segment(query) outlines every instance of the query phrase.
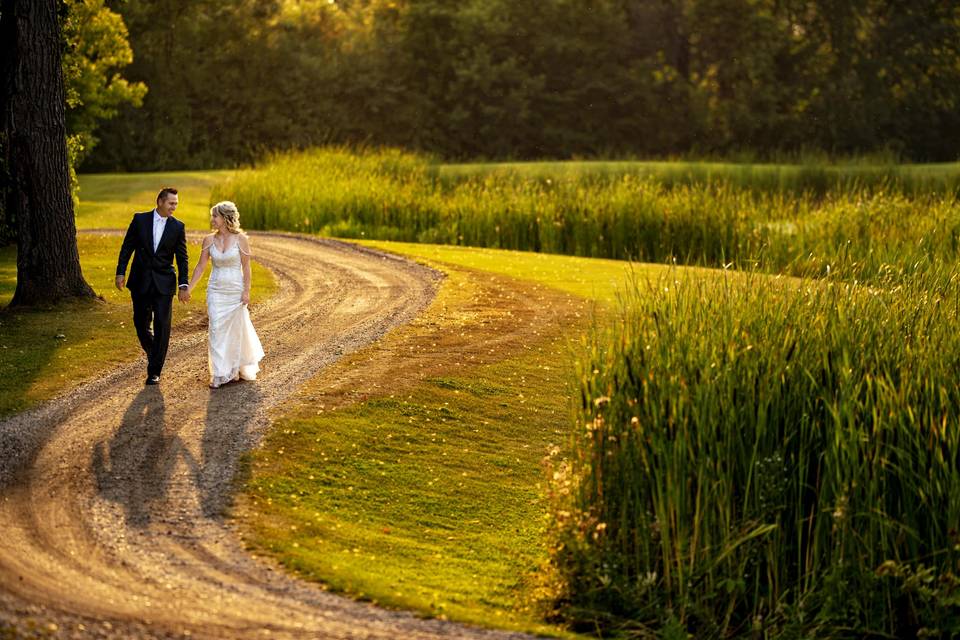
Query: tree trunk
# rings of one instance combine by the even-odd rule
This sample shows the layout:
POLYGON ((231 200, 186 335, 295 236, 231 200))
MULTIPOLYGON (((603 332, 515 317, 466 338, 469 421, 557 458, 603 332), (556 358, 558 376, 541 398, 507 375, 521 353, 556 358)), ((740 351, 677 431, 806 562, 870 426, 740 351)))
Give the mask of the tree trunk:
POLYGON ((68 164, 65 123, 65 97, 61 58, 62 52, 56 0, 0 0, 0 57, 2 89, 0 93, 0 115, 4 140, 3 151, 6 168, 6 217, 17 224, 17 286, 11 305, 33 305, 53 302, 72 297, 91 297, 96 295, 83 278, 80 266, 68 164))

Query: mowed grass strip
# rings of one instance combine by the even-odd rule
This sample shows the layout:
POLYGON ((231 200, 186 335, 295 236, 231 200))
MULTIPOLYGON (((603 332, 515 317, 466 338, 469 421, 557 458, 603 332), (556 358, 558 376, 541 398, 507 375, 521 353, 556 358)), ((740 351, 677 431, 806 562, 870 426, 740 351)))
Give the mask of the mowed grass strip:
POLYGON ((229 177, 232 171, 203 171, 199 172, 171 172, 114 174, 85 174, 79 176, 80 202, 76 212, 77 229, 127 228, 134 212, 150 211, 155 205, 157 193, 164 187, 173 187, 178 189, 179 206, 174 216, 185 223, 188 231, 205 230, 209 229, 210 194, 212 185, 229 177))
MULTIPOLYGON (((33 309, 0 309, 0 417, 24 410, 72 389, 83 383, 142 356, 132 321, 132 307, 129 291, 116 289, 114 283, 117 257, 122 239, 120 235, 82 233, 77 237, 83 275, 101 298, 33 309)), ((205 327, 205 278, 198 285, 189 304, 182 305, 175 301, 172 340, 184 331, 195 330, 205 327)), ((0 308, 8 304, 16 287, 16 247, 0 248, 0 308)), ((276 288, 276 282, 269 270, 254 262, 252 268, 252 305, 268 298, 276 288)), ((201 250, 198 242, 190 242, 189 247, 191 270, 201 250)))
MULTIPOLYGON (((628 275, 631 271, 643 278, 656 278, 670 270, 667 265, 629 263, 621 260, 547 254, 525 251, 429 244, 352 239, 353 243, 409 257, 423 263, 443 269, 447 267, 463 267, 531 282, 567 292, 605 306, 614 304, 618 293, 623 291, 629 280, 628 275)), ((686 267, 685 271, 705 275, 716 274, 717 270, 686 267)))
POLYGON ((545 507, 540 501, 541 462, 551 446, 567 442, 574 377, 571 342, 587 329, 593 304, 583 293, 611 302, 615 283, 625 281, 625 263, 524 253, 396 243, 367 243, 441 268, 448 274, 431 306, 415 320, 367 348, 347 356, 313 380, 275 414, 275 425, 260 449, 249 455, 243 489, 234 511, 250 550, 271 556, 297 574, 353 596, 467 622, 556 634, 563 631, 539 623, 533 603, 538 587, 535 572, 546 557, 543 534, 545 507))

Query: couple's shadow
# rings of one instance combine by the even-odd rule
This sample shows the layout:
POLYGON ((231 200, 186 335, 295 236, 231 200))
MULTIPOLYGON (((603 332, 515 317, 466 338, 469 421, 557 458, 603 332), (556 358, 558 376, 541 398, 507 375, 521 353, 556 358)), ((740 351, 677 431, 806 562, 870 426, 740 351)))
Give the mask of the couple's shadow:
POLYGON ((123 507, 127 525, 145 528, 162 513, 170 515, 196 512, 190 505, 197 505, 202 516, 212 519, 221 516, 230 504, 232 481, 249 436, 248 432, 261 398, 256 384, 241 383, 224 386, 209 394, 198 452, 194 452, 185 439, 194 437, 198 410, 185 418, 179 402, 171 395, 169 402, 178 406, 168 413, 166 397, 161 386, 146 386, 132 399, 112 437, 95 443, 92 454, 91 467, 99 495, 123 507))

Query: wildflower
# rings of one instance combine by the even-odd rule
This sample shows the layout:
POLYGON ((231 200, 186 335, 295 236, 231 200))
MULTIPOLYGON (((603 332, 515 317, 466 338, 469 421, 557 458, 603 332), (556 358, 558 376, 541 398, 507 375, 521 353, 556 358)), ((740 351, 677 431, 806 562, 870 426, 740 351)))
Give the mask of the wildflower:
POLYGON ((832 514, 835 520, 844 520, 846 513, 847 501, 847 497, 848 496, 844 495, 839 498, 836 508, 832 514))

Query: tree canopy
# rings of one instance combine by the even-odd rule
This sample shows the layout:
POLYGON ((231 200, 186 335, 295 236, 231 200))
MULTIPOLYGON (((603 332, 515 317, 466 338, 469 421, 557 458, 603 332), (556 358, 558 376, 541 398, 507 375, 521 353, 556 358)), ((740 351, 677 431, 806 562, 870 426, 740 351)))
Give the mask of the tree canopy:
POLYGON ((96 131, 101 122, 114 117, 121 105, 140 106, 148 88, 143 82, 130 83, 120 75, 121 70, 132 62, 133 53, 128 42, 128 32, 121 16, 107 7, 103 0, 72 0, 66 4, 66 15, 63 21, 63 36, 65 47, 63 62, 67 107, 67 128, 75 159, 79 161, 88 156, 97 143, 96 131))
POLYGON ((129 27, 134 59, 126 74, 151 88, 140 109, 122 105, 120 116, 103 128, 101 147, 85 166, 98 169, 146 169, 227 166, 253 160, 265 151, 332 142, 396 145, 431 152, 450 159, 746 153, 761 157, 812 149, 839 154, 888 150, 908 160, 953 160, 960 156, 960 139, 951 134, 960 127, 960 3, 936 0, 543 0, 127 0, 116 5, 129 27))

